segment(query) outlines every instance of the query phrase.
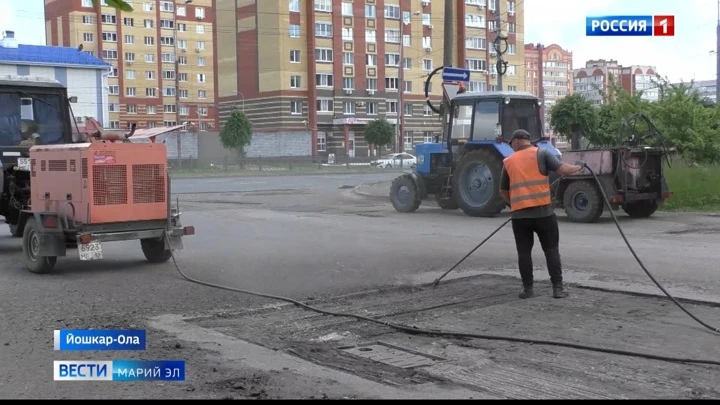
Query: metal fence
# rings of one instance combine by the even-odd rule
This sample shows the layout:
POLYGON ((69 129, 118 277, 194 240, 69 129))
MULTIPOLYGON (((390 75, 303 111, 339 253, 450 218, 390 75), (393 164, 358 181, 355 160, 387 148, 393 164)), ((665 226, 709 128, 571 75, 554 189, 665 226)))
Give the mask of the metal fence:
POLYGON ((378 157, 360 157, 338 156, 328 158, 328 156, 310 156, 254 157, 236 158, 236 159, 226 157, 213 162, 200 164, 197 159, 184 159, 180 161, 173 159, 168 160, 169 167, 174 170, 187 170, 221 172, 242 171, 273 172, 331 171, 336 170, 345 171, 349 170, 356 171, 375 171, 408 169, 407 164, 398 167, 378 168, 376 162, 378 157))

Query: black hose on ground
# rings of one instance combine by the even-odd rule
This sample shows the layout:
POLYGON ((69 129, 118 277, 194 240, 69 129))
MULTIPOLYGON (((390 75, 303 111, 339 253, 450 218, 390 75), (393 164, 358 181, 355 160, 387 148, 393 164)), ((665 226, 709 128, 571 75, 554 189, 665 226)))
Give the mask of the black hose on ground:
POLYGON ((571 348, 575 349, 656 360, 672 362, 714 365, 720 366, 720 361, 714 360, 671 357, 623 350, 605 348, 566 342, 552 341, 509 336, 430 330, 402 325, 360 315, 322 310, 291 298, 216 284, 192 278, 184 273, 177 262, 175 255, 171 249, 171 258, 175 268, 182 278, 190 282, 213 288, 245 294, 290 303, 307 310, 324 315, 349 318, 384 326, 409 334, 455 338, 467 338, 513 342, 551 346, 571 348))

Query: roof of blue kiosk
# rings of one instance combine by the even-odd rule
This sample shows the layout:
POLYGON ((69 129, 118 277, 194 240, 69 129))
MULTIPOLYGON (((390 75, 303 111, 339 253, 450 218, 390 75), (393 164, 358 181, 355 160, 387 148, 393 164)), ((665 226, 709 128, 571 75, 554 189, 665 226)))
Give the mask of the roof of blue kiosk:
POLYGON ((108 69, 111 65, 101 59, 72 47, 45 46, 35 45, 24 45, 20 44, 15 48, 0 47, 0 63, 10 64, 33 65, 38 65, 62 67, 70 67, 108 69))

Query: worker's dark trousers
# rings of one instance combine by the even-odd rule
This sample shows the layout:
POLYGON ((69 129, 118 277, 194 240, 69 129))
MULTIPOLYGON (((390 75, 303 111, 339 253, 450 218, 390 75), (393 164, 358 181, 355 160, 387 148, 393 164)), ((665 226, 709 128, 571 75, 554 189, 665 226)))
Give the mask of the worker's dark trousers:
POLYGON ((557 218, 555 214, 544 218, 531 218, 513 219, 512 224, 518 255, 519 269, 524 287, 533 285, 533 274, 532 251, 534 243, 534 234, 537 234, 546 258, 547 265, 552 284, 557 284, 562 283, 562 272, 561 261, 559 251, 559 232, 557 218))

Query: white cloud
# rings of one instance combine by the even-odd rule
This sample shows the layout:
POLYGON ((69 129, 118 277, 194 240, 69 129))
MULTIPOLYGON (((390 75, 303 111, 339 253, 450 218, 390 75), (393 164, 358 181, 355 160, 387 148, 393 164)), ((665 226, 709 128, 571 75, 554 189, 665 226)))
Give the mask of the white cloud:
POLYGON ((587 59, 614 59, 624 65, 652 65, 657 67, 658 73, 673 80, 714 80, 716 71, 715 56, 708 53, 716 48, 717 2, 703 0, 684 0, 680 2, 669 0, 640 1, 636 0, 597 0, 593 1, 563 0, 524 0, 525 10, 525 42, 555 43, 573 52, 573 66, 582 67, 587 59), (675 37, 585 37, 585 19, 589 16, 616 15, 661 15, 675 15, 675 37))

